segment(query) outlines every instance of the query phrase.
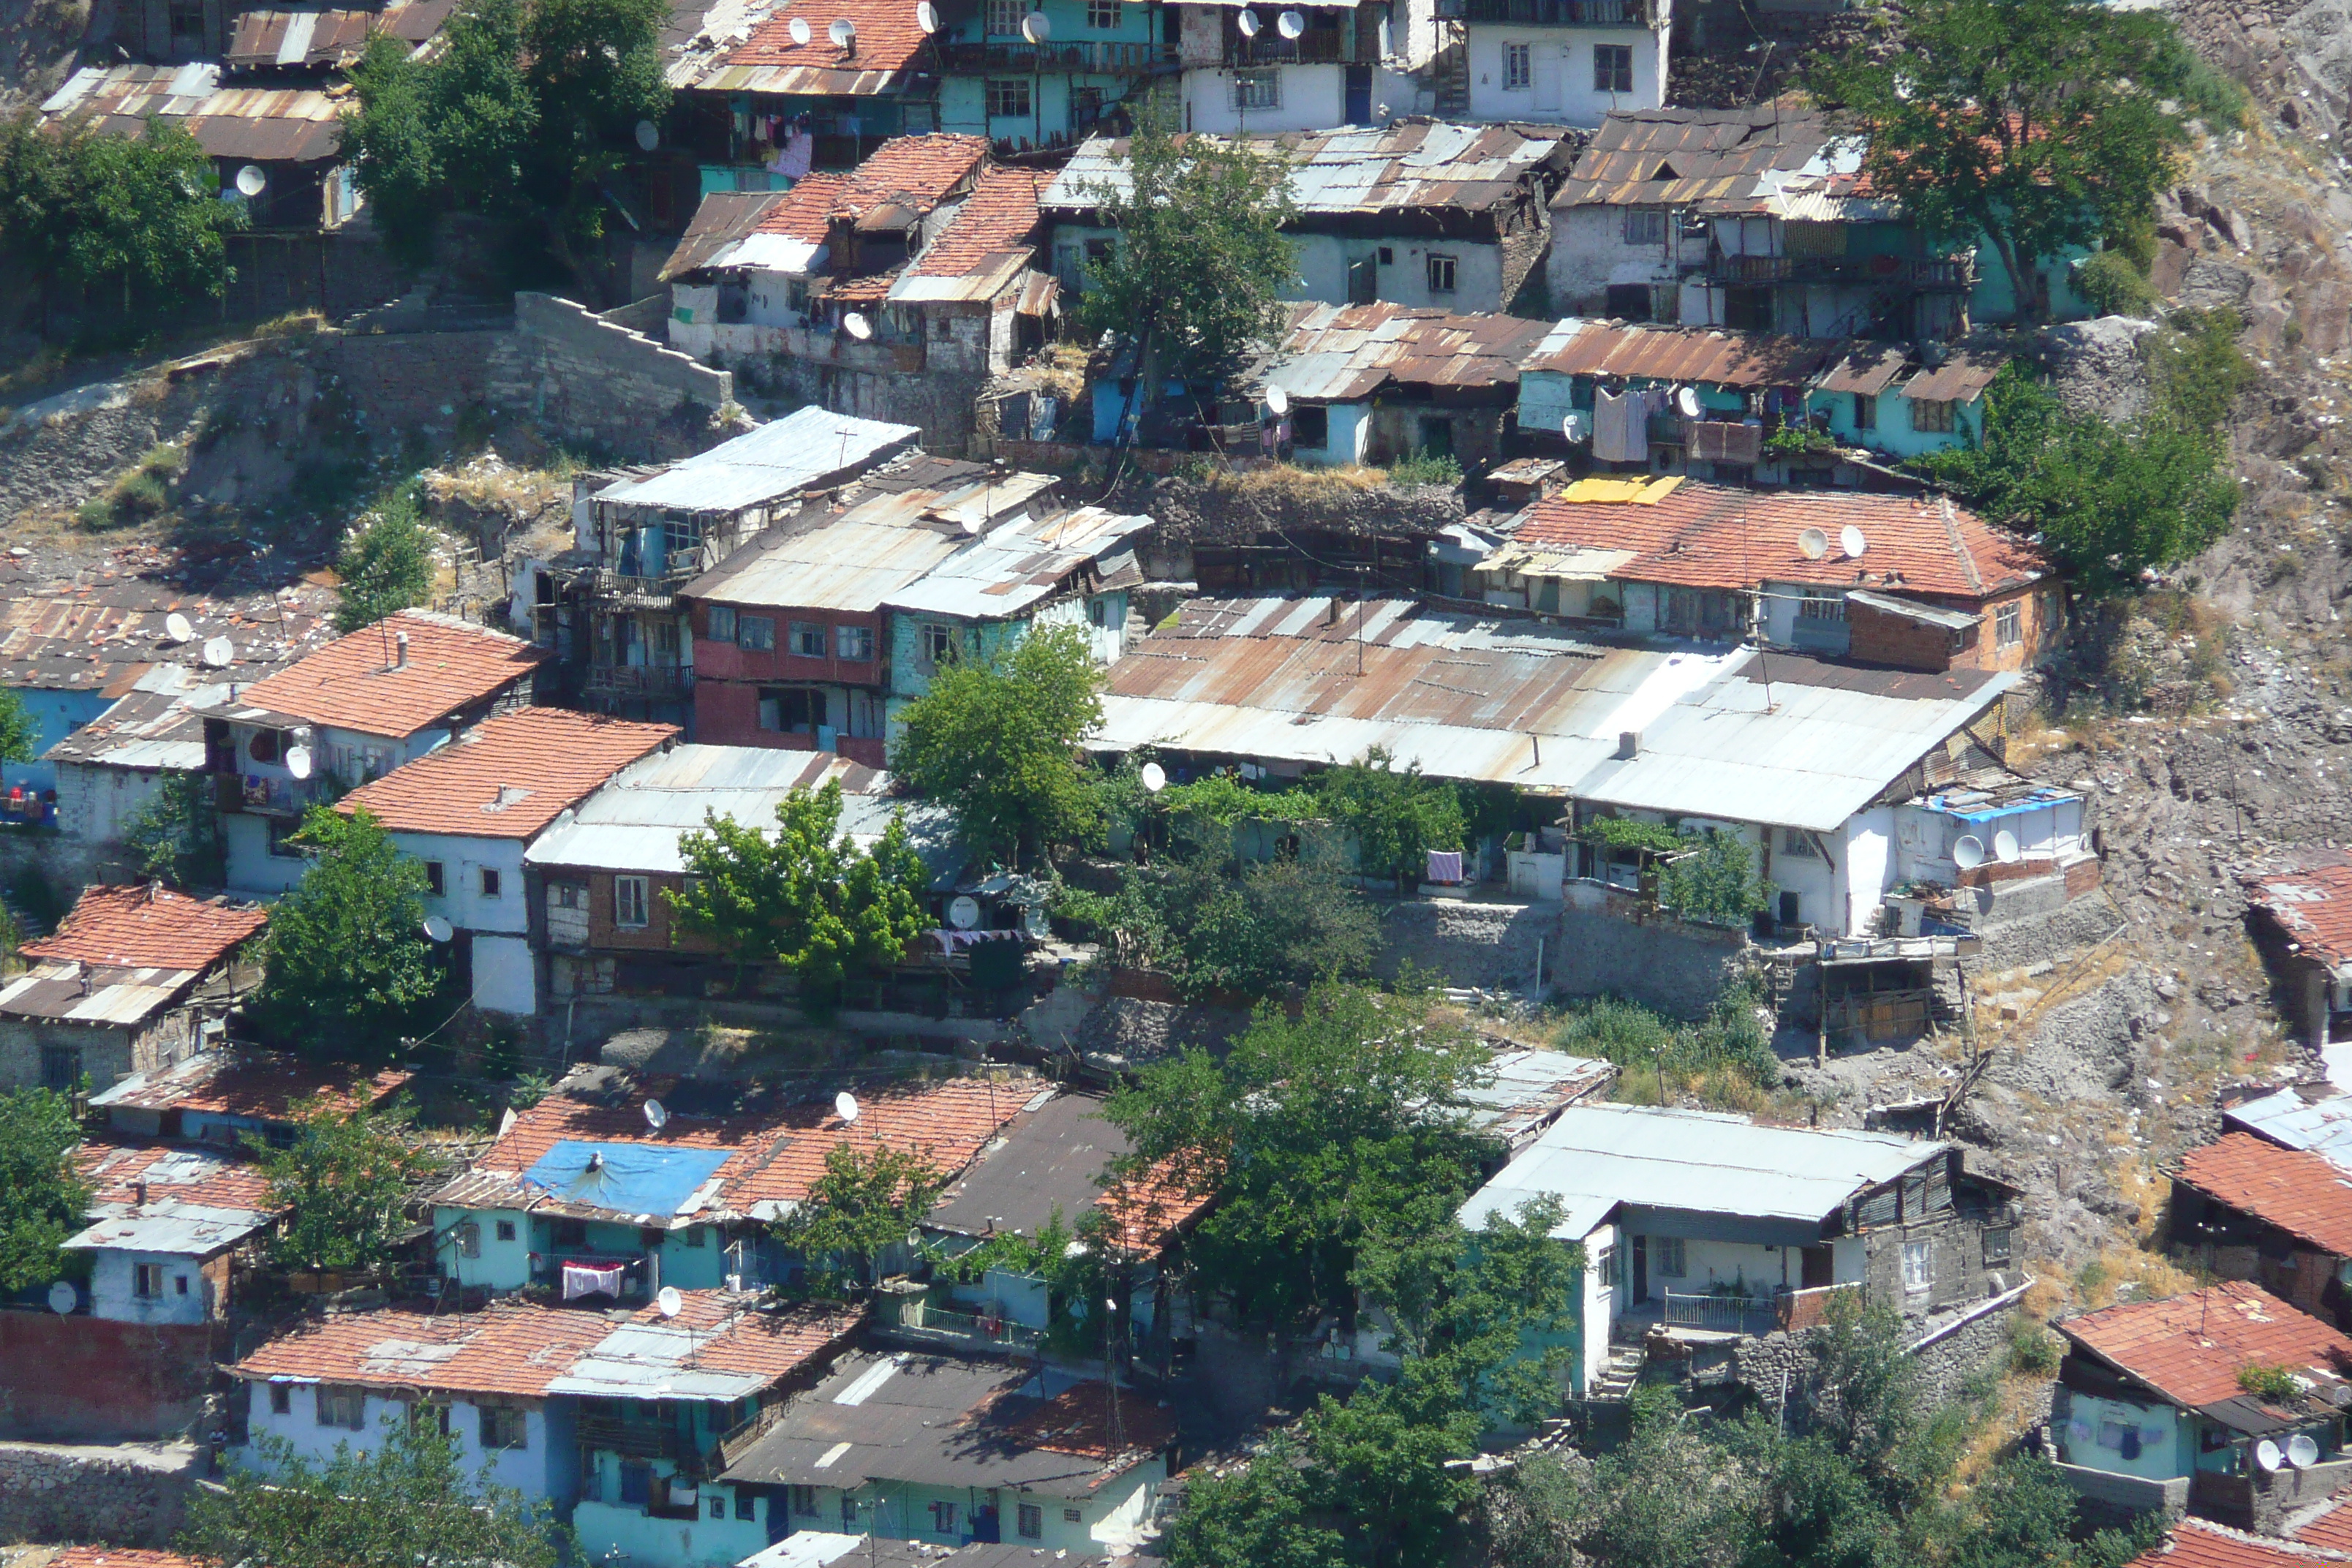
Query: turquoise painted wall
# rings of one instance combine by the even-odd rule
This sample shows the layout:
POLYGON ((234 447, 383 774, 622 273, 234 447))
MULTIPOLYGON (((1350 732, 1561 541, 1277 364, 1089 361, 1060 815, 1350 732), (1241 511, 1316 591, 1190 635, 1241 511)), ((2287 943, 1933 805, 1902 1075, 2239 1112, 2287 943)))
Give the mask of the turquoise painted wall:
MULTIPOLYGON (((443 1268, 467 1285, 484 1286, 498 1291, 518 1289, 530 1283, 530 1256, 536 1252, 545 1260, 558 1251, 612 1257, 635 1257, 646 1252, 635 1226, 590 1222, 584 1243, 559 1249, 554 1243, 553 1221, 515 1211, 441 1207, 435 1211, 438 1253, 443 1268), (478 1226, 480 1258, 460 1258, 456 1227, 469 1223, 478 1226), (502 1220, 516 1226, 512 1241, 498 1240, 498 1223, 502 1220)), ((726 1237, 715 1225, 668 1231, 657 1249, 661 1283, 685 1289, 718 1288, 723 1284, 726 1268, 726 1237), (702 1245, 693 1245, 698 1233, 702 1245)))
MULTIPOLYGON (((116 700, 94 691, 11 688, 22 707, 37 726, 35 757, 106 712, 116 700)), ((56 787, 55 764, 37 761, 0 764, 0 787, 21 785, 28 790, 48 790, 56 787)))
MULTIPOLYGON (((1976 257, 1977 281, 1970 298, 1969 310, 1972 321, 1979 325, 2007 322, 2016 319, 2017 296, 1997 252, 1990 243, 1979 244, 1976 257)), ((2085 247, 2070 247, 2058 257, 2043 258, 2034 269, 2050 279, 2051 320, 2063 321, 2088 318, 2095 311, 2072 287, 2071 264, 2092 253, 2085 247)))
MULTIPOLYGON (((1001 68, 958 66, 941 82, 939 100, 940 130, 1033 142, 1076 134, 1069 111, 1074 89, 1094 89, 1105 108, 1126 98, 1146 78, 1057 67, 1019 69, 1018 50, 1001 68), (1032 114, 1017 117, 989 117, 985 85, 991 78, 1024 79, 1032 85, 1032 114)), ((1041 0, 1034 8, 1043 13, 1050 29, 1047 48, 1096 44, 1150 45, 1160 39, 1160 14, 1157 4, 1120 4, 1111 10, 1097 12, 1082 0, 1041 0), (1094 20, 1115 18, 1115 26, 1097 26, 1094 20)), ((1019 31, 993 33, 987 29, 988 9, 983 4, 957 26, 940 35, 943 48, 988 43, 1013 47, 1024 43, 1019 31)))
POLYGON ((1863 431, 1856 424, 1853 395, 1814 392, 1808 400, 1808 412, 1828 415, 1830 433, 1843 444, 1871 448, 1899 458, 1959 447, 1971 437, 1981 440, 1984 411, 1981 398, 1955 408, 1953 432, 1920 432, 1912 427, 1912 405, 1897 388, 1891 388, 1875 398, 1875 428, 1863 431))

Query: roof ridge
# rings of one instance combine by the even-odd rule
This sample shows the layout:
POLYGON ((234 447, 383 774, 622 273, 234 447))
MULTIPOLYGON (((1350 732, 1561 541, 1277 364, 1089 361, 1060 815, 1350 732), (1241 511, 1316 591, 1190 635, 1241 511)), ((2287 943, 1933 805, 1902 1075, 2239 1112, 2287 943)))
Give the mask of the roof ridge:
POLYGON ((1939 495, 1937 499, 1940 517, 1956 558, 1971 590, 1980 594, 1983 590, 1983 580, 1957 521, 1949 495, 1939 495))

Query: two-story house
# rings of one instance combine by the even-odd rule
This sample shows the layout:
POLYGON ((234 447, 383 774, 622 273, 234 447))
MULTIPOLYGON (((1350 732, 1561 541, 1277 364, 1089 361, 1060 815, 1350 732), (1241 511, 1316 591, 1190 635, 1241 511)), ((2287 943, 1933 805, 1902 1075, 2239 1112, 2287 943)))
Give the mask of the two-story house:
POLYGON ((1057 147, 1090 134, 1106 110, 1176 68, 1176 54, 1159 0, 962 0, 941 8, 942 26, 933 41, 940 60, 938 124, 943 131, 983 134, 1003 153, 1057 147))
POLYGON ((551 708, 528 708, 491 719, 453 743, 395 769, 336 803, 339 812, 365 811, 385 826, 400 854, 421 862, 426 877, 426 910, 450 924, 452 969, 478 1010, 525 1016, 537 1011, 539 995, 526 889, 525 854, 531 842, 560 816, 624 768, 672 742, 678 732, 673 726, 634 722, 551 708))
POLYGON ((1411 72, 1428 58, 1435 41, 1428 0, 1366 0, 1345 3, 1255 7, 1214 3, 1168 4, 1164 11, 1173 21, 1181 78, 1181 129, 1199 132, 1255 134, 1384 125, 1396 116, 1426 110, 1425 89, 1411 72))
POLYGON ((1501 461, 1519 394, 1519 365, 1547 331, 1546 323, 1507 315, 1469 315, 1380 303, 1361 306, 1315 305, 1298 310, 1263 380, 1263 389, 1278 389, 1286 396, 1291 454, 1300 464, 1387 466, 1412 456, 1451 456, 1474 476, 1501 461))
POLYGON ((2215 1277, 2252 1281, 2302 1310, 2342 1329, 2352 1321, 2352 1189, 2329 1160, 2311 1151, 2281 1147, 2248 1132, 2232 1131, 2184 1155, 2173 1176, 2168 1226, 2171 1244, 2215 1277))
POLYGON ((1433 64, 1441 115, 1475 121, 1598 127, 1612 112, 1660 108, 1665 100, 1674 17, 1672 0, 1436 0, 1440 25, 1451 24, 1456 38, 1433 64))
POLYGON ((206 770, 215 777, 227 853, 227 885, 235 890, 267 894, 286 891, 299 882, 308 864, 293 839, 306 810, 454 741, 483 719, 530 704, 541 654, 530 642, 452 617, 412 608, 340 639, 250 687, 205 714, 206 770))

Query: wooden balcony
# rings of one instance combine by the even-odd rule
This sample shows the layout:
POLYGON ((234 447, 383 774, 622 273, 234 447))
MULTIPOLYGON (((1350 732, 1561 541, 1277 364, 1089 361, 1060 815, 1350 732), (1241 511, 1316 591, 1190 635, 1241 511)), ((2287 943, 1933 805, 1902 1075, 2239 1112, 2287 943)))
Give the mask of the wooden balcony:
POLYGON ((1706 269, 1712 281, 1726 285, 1801 284, 1840 284, 1851 286, 1906 288, 1930 291, 1965 291, 1974 287, 1973 261, 1963 258, 1909 258, 1895 256, 1727 256, 1717 253, 1709 257, 1706 269))

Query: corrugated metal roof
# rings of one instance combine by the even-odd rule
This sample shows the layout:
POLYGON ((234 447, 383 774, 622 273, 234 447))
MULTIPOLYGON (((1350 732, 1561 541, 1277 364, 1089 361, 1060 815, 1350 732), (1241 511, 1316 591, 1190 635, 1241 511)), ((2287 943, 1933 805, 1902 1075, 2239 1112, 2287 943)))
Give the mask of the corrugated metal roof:
POLYGON ((2288 1148, 2307 1150, 2321 1154, 2339 1168, 2352 1172, 2352 1096, 2332 1095, 2310 1103, 2290 1089, 2222 1110, 2225 1124, 2245 1129, 2288 1148))
MULTIPOLYGON (((664 282, 714 263, 716 257, 738 248, 738 242, 753 233, 769 212, 784 199, 784 192, 718 191, 704 195, 681 239, 664 264, 657 278, 664 282)), ((778 236, 778 242, 790 241, 790 237, 778 236)), ((765 260, 748 264, 766 266, 765 260)))
POLYGON ((1911 363, 1909 346, 1897 343, 1855 342, 1815 384, 1818 391, 1875 395, 1885 391, 1911 363))
POLYGON ((206 1258, 229 1248, 271 1221, 273 1215, 260 1211, 172 1203, 155 1202, 131 1213, 97 1221, 62 1244, 71 1250, 111 1250, 206 1258))
POLYGON ((344 9, 305 6, 247 11, 237 16, 221 60, 231 68, 319 66, 349 67, 364 52, 369 38, 377 32, 415 45, 432 38, 456 7, 456 0, 395 0, 382 9, 344 9))
POLYGON ((1698 327, 1687 328, 1570 318, 1556 323, 1520 366, 1521 371, 1708 384, 1737 388, 1798 384, 1808 380, 1847 346, 1842 340, 1818 340, 1698 327))
POLYGON ((1996 351, 1963 348, 1953 351, 1943 363, 1924 372, 1904 385, 1904 396, 1915 401, 1971 402, 1980 395, 2010 361, 2010 355, 1996 351))
POLYGON ((40 582, 0 568, 0 687, 92 691, 117 698, 137 690, 185 690, 212 680, 253 683, 332 638, 333 591, 304 586, 238 598, 211 598, 159 578, 115 572, 40 582), (215 669, 203 664, 203 649, 217 638, 230 645, 230 664, 215 669), (185 641, 173 639, 167 627, 175 612, 189 619, 193 635, 185 641))
POLYGON ((1264 382, 1282 388, 1295 400, 1315 403, 1360 402, 1385 384, 1507 390, 1517 387, 1520 363, 1549 330, 1545 323, 1507 315, 1465 315, 1383 302, 1360 306, 1310 305, 1298 310, 1264 382))
POLYGON ((1552 1235, 1580 1240, 1622 1204, 1732 1218, 1819 1225, 1853 1195, 1948 1153, 1954 1145, 1883 1133, 1769 1127, 1732 1114, 1645 1107, 1570 1106, 1522 1153, 1463 1205, 1457 1215, 1468 1229, 1481 1229, 1496 1213, 1514 1217, 1523 1204, 1549 1195, 1563 1200, 1564 1217, 1552 1235))
POLYGON ((910 447, 921 433, 918 427, 859 418, 813 406, 803 408, 646 479, 620 483, 597 493, 595 500, 611 503, 687 511, 733 512, 784 497, 863 466, 893 448, 910 447))
POLYGON ((1079 569, 1116 552, 1153 524, 1150 516, 1116 514, 1089 506, 1046 520, 1029 520, 1002 529, 965 546, 886 601, 889 608, 979 620, 1016 616, 1061 591, 1079 569))
POLYGON ((306 163, 331 159, 339 150, 341 110, 356 101, 348 85, 330 89, 221 87, 219 65, 207 63, 178 66, 123 65, 85 68, 75 72, 42 106, 44 115, 93 114, 107 131, 137 135, 151 116, 181 121, 210 157, 306 163))
POLYGON ((1801 170, 1813 163, 1832 140, 1831 127, 1821 114, 1768 105, 1729 110, 1664 109, 1614 112, 1606 116, 1550 204, 1555 211, 1589 205, 1700 205, 1717 200, 1738 200, 1754 195, 1772 170, 1801 170))
POLYGON ((132 969, 49 961, 0 986, 0 1016, 111 1026, 133 1026, 171 1004, 199 978, 197 972, 148 967, 132 969))
POLYGON ((1472 1125, 1501 1140, 1515 1152, 1549 1124, 1560 1110, 1608 1085, 1617 1070, 1610 1062, 1538 1047, 1511 1047, 1497 1051, 1489 1060, 1484 1080, 1462 1091, 1472 1125))

